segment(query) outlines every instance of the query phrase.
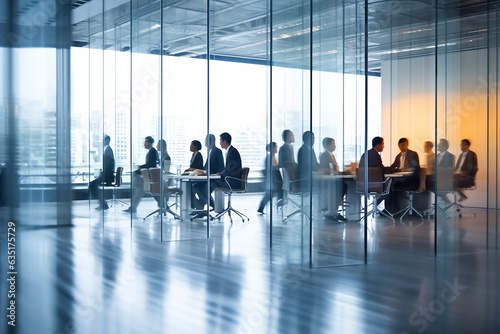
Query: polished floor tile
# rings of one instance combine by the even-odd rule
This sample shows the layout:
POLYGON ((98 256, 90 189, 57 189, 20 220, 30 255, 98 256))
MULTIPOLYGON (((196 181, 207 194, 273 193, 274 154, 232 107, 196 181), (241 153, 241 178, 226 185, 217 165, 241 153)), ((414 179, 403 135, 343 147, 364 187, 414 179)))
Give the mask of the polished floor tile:
MULTIPOLYGON (((155 201, 144 199, 135 215, 124 214, 120 206, 101 212, 93 211, 94 203, 74 201, 72 227, 36 227, 36 222, 18 232, 18 333, 25 333, 500 333, 499 306, 500 260, 498 254, 486 249, 487 217, 484 211, 477 210, 477 215, 452 216, 449 220, 439 218, 436 235, 433 220, 423 220, 412 217, 396 223, 378 216, 367 223, 368 264, 364 264, 364 225, 354 221, 342 224, 314 218, 312 244, 309 224, 299 216, 282 225, 280 212, 274 212, 272 248, 269 248, 270 223, 267 215, 256 215, 259 196, 250 195, 234 198, 234 205, 250 215, 250 222, 243 224, 236 218, 232 227, 227 218, 210 223, 210 239, 206 239, 206 222, 202 220, 181 222, 170 219, 163 220, 163 242, 161 242, 161 218, 153 217, 143 222, 142 217, 154 209, 155 201), (439 256, 434 258, 434 236, 439 242, 439 256), (309 263, 312 248, 312 269, 309 263)), ((32 208, 38 214, 51 215, 51 208, 32 208)))

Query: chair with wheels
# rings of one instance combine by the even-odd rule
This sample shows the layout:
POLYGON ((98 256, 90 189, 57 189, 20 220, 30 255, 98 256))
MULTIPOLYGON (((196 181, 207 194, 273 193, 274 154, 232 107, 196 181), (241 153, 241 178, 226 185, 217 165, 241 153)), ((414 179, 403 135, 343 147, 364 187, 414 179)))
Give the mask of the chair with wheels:
POLYGON ((416 210, 414 206, 413 205, 413 195, 415 194, 424 192, 426 190, 425 183, 426 176, 427 170, 426 168, 420 168, 419 173, 419 185, 417 189, 413 190, 407 190, 405 191, 408 196, 408 206, 395 213, 394 212, 394 216, 399 214, 403 212, 403 213, 400 218, 400 221, 402 221, 403 217, 407 214, 411 215, 414 212, 423 219, 423 214, 416 210))
POLYGON ((289 201, 297 207, 297 210, 288 215, 283 219, 283 223, 285 224, 293 217, 301 213, 306 215, 310 220, 310 215, 308 211, 304 209, 302 203, 306 203, 305 198, 310 195, 310 191, 308 189, 304 189, 303 184, 304 179, 298 179, 298 164, 294 162, 287 162, 284 169, 282 169, 283 187, 283 197, 285 200, 284 204, 289 201), (295 195, 299 196, 301 200, 300 203, 291 198, 290 195, 295 195))
POLYGON ((215 188, 214 191, 221 191, 225 193, 228 197, 228 205, 226 209, 216 215, 211 219, 220 219, 223 215, 227 213, 231 221, 231 225, 233 224, 233 220, 231 216, 231 212, 236 213, 242 220, 243 223, 246 217, 247 221, 249 221, 249 217, 237 210, 232 207, 232 203, 231 199, 233 194, 242 194, 247 192, 247 182, 249 171, 249 167, 242 167, 242 175, 241 179, 229 176, 226 176, 224 180, 228 187, 224 188, 215 188), (242 187, 238 188, 234 188, 230 186, 229 180, 233 180, 240 181, 242 187))
MULTIPOLYGON (((382 168, 374 167, 368 167, 368 182, 367 186, 368 190, 368 203, 367 214, 360 219, 360 223, 365 217, 371 216, 374 218, 376 212, 394 221, 393 214, 386 209, 382 210, 378 210, 377 200, 384 196, 389 194, 392 181, 392 179, 388 177, 384 177, 382 168), (372 209, 368 209, 371 205, 372 209)), ((356 191, 358 194, 365 195, 365 168, 359 167, 356 170, 356 191)))
MULTIPOLYGON (((182 194, 182 190, 178 188, 174 187, 168 187, 168 182, 163 181, 163 194, 161 191, 162 187, 161 172, 161 168, 151 168, 147 170, 148 174, 147 180, 149 184, 149 193, 154 197, 163 201, 157 203, 162 203, 158 209, 152 212, 145 217, 143 221, 147 218, 156 213, 165 215, 169 212, 175 219, 182 220, 179 214, 171 210, 170 206, 168 204, 168 200, 170 196, 176 196, 182 194)), ((146 190, 146 176, 145 178, 145 192, 146 190)), ((144 176, 147 173, 143 173, 144 176)))
POLYGON ((129 204, 119 199, 117 199, 116 192, 118 188, 122 186, 122 181, 123 167, 117 167, 116 173, 115 175, 115 179, 114 183, 110 184, 103 184, 101 185, 105 188, 113 188, 113 192, 112 199, 108 200, 106 200, 106 204, 110 206, 111 207, 113 203, 119 203, 122 205, 126 205, 128 206, 129 204))

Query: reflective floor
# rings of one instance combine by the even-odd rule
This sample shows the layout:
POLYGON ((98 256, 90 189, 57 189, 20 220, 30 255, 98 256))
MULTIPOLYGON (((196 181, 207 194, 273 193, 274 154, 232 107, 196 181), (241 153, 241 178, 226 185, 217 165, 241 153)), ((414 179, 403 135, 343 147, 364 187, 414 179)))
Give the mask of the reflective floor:
MULTIPOLYGON (((87 201, 73 202, 73 227, 22 229, 18 239, 18 333, 500 333, 500 292, 500 259, 497 253, 485 251, 485 213, 477 210, 477 216, 453 217, 439 225, 438 238, 446 247, 447 256, 434 257, 434 220, 422 220, 412 217, 396 222, 377 217, 368 223, 368 265, 363 264, 363 225, 353 221, 343 224, 315 219, 312 250, 313 269, 309 267, 309 229, 299 215, 284 225, 279 222, 282 212, 275 212, 273 247, 269 248, 269 227, 267 215, 257 215, 256 211, 260 196, 250 195, 234 199, 234 206, 250 215, 250 222, 243 224, 236 218, 232 228, 228 219, 210 224, 211 239, 206 239, 206 222, 165 220, 163 227, 164 242, 160 242, 160 219, 153 217, 143 223, 142 218, 154 208, 154 201, 145 198, 132 220, 118 205, 103 213, 93 211, 94 204, 87 201), (88 218, 89 207, 93 216, 88 218)), ((28 215, 50 214, 51 208, 33 208, 28 215)), ((6 300, 2 297, 2 310, 6 300)))

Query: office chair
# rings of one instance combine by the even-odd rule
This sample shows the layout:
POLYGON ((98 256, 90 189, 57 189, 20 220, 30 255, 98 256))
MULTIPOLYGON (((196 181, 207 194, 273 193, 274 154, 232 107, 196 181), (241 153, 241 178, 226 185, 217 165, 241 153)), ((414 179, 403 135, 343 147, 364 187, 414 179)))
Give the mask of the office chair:
POLYGON ((413 203, 413 195, 415 194, 424 192, 426 190, 425 185, 425 181, 427 169, 425 168, 420 168, 419 173, 419 187, 415 190, 407 190, 405 191, 408 196, 408 206, 395 213, 394 212, 394 216, 399 214, 399 213, 403 212, 403 213, 400 218, 401 222, 403 218, 406 214, 411 214, 414 212, 412 211, 416 212, 423 220, 423 214, 414 208, 413 203))
POLYGON ((297 208, 297 210, 293 212, 283 219, 283 223, 285 224, 293 217, 298 214, 302 213, 306 215, 310 220, 310 213, 304 210, 302 205, 296 201, 292 199, 289 195, 298 195, 301 199, 301 203, 308 202, 303 200, 310 195, 309 189, 304 189, 303 184, 304 179, 298 179, 298 164, 294 162, 287 162, 284 169, 281 168, 283 183, 283 194, 284 204, 289 201, 294 204, 297 208))
MULTIPOLYGON (((389 194, 392 181, 389 177, 385 178, 383 174, 383 169, 376 167, 368 167, 368 201, 371 202, 367 205, 373 208, 369 210, 366 215, 361 218, 360 222, 366 217, 372 215, 373 219, 377 212, 394 221, 393 214, 386 209, 382 210, 379 210, 377 204, 377 200, 382 196, 389 194)), ((358 194, 365 195, 365 169, 360 167, 356 168, 356 191, 358 194)))
POLYGON ((231 215, 231 211, 235 213, 241 218, 243 223, 245 221, 244 217, 249 221, 248 216, 237 210, 232 207, 231 196, 234 194, 241 194, 247 192, 247 182, 249 171, 249 167, 243 167, 242 170, 242 175, 241 179, 235 178, 236 177, 227 176, 224 181, 227 185, 227 188, 215 188, 214 191, 221 191, 225 193, 228 197, 228 205, 226 209, 215 216, 211 219, 219 219, 227 212, 231 222, 232 226, 233 222, 231 215), (232 188, 228 180, 232 180, 236 180, 241 182, 241 188, 232 188))
POLYGON ((113 194, 112 199, 108 200, 106 200, 106 204, 110 206, 111 207, 113 202, 114 203, 119 203, 122 205, 126 205, 128 206, 129 204, 121 200, 116 198, 116 192, 117 188, 121 187, 122 183, 122 181, 123 167, 117 167, 115 176, 115 180, 114 183, 110 184, 103 184, 101 185, 105 188, 113 187, 113 194))
POLYGON ((171 210, 170 206, 168 204, 168 200, 170 196, 174 195, 176 196, 182 194, 182 190, 178 188, 174 187, 168 187, 167 183, 163 179, 163 194, 161 193, 162 186, 161 179, 161 168, 151 168, 149 169, 142 169, 140 173, 143 173, 145 186, 144 190, 148 189, 147 193, 148 192, 153 196, 160 197, 162 201, 163 205, 161 207, 147 215, 143 220, 144 221, 153 214, 157 213, 165 215, 169 212, 174 218, 182 221, 180 215, 171 210), (146 183, 150 184, 147 187, 146 183), (146 177, 146 173, 148 176, 146 177))

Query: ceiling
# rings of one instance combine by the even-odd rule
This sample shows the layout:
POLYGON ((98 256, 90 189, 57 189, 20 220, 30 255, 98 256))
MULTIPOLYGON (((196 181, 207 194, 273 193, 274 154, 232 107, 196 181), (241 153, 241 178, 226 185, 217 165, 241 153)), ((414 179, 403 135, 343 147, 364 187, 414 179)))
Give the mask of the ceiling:
MULTIPOLYGON (((207 0, 72 0, 72 39, 75 46, 115 50, 188 57, 206 58, 208 39, 210 56, 217 59, 261 63, 269 62, 272 48, 272 62, 278 65, 305 68, 309 67, 309 58, 311 43, 313 50, 313 64, 315 68, 331 71, 360 72, 364 70, 364 1, 346 0, 313 0, 312 44, 311 42, 310 3, 303 0, 237 0, 210 0, 210 14, 207 30, 207 0), (269 43, 271 24, 273 44, 269 43)), ((473 0, 400 0, 378 1, 368 0, 368 49, 369 71, 380 72, 381 60, 434 54, 437 44, 438 52, 452 52, 467 49, 485 48, 497 39, 499 1, 473 0), (436 18, 439 23, 436 30, 436 18)), ((32 7, 45 0, 21 0, 17 8, 19 16, 30 11, 32 7)))

